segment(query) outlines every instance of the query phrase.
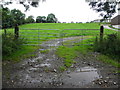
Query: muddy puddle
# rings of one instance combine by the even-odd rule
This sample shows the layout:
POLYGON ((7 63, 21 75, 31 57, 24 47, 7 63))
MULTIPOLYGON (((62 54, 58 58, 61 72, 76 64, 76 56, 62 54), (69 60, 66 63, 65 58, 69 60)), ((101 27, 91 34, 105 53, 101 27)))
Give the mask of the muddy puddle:
POLYGON ((46 72, 48 73, 42 71, 42 72, 37 71, 35 70, 40 70, 40 68, 30 68, 30 73, 25 73, 21 75, 20 76, 20 80, 16 81, 19 82, 15 84, 18 84, 15 86, 20 87, 37 87, 35 88, 42 87, 50 88, 52 87, 67 88, 72 88, 81 87, 93 82, 95 80, 99 79, 101 77, 98 73, 98 70, 92 67, 83 67, 79 68, 80 69, 76 68, 75 71, 73 71, 68 74, 66 70, 64 73, 46 72), (37 72, 34 72, 35 71, 37 72), (36 85, 38 86, 35 86, 36 85))
POLYGON ((50 67, 52 65, 48 63, 44 63, 44 64, 35 65, 34 67, 36 68, 45 67, 50 67))
POLYGON ((62 79, 64 84, 63 88, 64 87, 68 88, 65 86, 72 85, 73 88, 73 86, 78 87, 83 86, 92 82, 95 80, 99 79, 101 77, 98 73, 98 70, 96 68, 87 66, 88 67, 75 68, 77 69, 73 72, 70 72, 70 73, 63 76, 62 79))

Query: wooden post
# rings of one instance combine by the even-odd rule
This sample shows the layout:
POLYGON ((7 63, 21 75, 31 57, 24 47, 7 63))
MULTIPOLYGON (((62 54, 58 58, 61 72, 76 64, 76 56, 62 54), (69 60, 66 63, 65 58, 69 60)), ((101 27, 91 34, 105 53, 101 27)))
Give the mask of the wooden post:
POLYGON ((7 33, 6 29, 5 28, 4 31, 5 37, 7 33))
POLYGON ((15 30, 14 35, 15 33, 15 39, 18 39, 19 35, 19 28, 17 24, 15 26, 15 30))
POLYGON ((104 40, 103 39, 104 28, 102 24, 100 27, 100 41, 104 40))

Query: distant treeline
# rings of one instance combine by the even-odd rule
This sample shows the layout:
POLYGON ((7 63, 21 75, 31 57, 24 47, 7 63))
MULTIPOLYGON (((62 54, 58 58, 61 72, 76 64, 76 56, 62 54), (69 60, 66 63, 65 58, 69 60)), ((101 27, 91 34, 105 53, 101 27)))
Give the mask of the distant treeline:
POLYGON ((24 13, 23 13, 19 10, 15 9, 11 10, 10 9, 6 7, 5 9, 4 7, 0 10, 2 13, 2 27, 3 29, 6 28, 14 27, 16 23, 17 24, 20 25, 28 23, 56 23, 58 21, 54 14, 50 13, 50 15, 49 13, 47 17, 43 16, 37 16, 37 17, 35 20, 33 16, 29 16, 26 18, 24 17, 26 17, 24 13))

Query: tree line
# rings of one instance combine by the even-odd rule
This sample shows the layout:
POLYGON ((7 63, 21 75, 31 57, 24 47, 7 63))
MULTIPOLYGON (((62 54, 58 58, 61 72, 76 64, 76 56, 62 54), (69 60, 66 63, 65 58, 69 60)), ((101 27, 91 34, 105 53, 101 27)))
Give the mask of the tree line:
POLYGON ((17 24, 20 25, 28 23, 57 23, 58 20, 57 19, 53 13, 48 14, 48 16, 47 17, 43 16, 37 16, 37 17, 35 20, 33 16, 29 16, 26 18, 25 19, 26 15, 19 10, 15 9, 11 10, 10 9, 6 7, 7 8, 2 8, 1 13, 2 11, 2 28, 4 29, 5 28, 9 28, 13 27, 17 24))

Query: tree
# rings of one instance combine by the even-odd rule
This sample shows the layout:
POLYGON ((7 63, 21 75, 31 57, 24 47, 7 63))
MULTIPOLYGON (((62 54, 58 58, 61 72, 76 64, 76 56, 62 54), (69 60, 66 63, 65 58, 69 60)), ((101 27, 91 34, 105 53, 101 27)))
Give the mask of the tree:
POLYGON ((35 21, 33 16, 31 15, 30 17, 29 15, 27 19, 26 17, 26 23, 34 23, 35 21))
POLYGON ((120 3, 120 2, 112 2, 108 2, 108 0, 105 2, 100 1, 96 2, 90 2, 89 4, 93 10, 98 11, 96 12, 101 12, 100 15, 101 17, 102 15, 103 19, 102 21, 106 19, 110 19, 116 12, 116 7, 118 3, 120 3))
POLYGON ((10 11, 7 7, 5 9, 3 6, 2 11, 2 28, 7 28, 14 27, 16 23, 17 24, 20 25, 25 23, 25 14, 23 13, 19 10, 14 9, 10 11))
POLYGON ((18 10, 15 9, 11 10, 11 15, 13 19, 14 23, 15 24, 16 24, 20 25, 25 23, 25 14, 24 14, 19 10, 18 10))
MULTIPOLYGON (((11 26, 10 21, 11 17, 10 14, 10 10, 7 8, 2 8, 2 28, 7 28, 11 26)), ((11 21, 12 23, 12 20, 11 21)))
POLYGON ((36 22, 39 23, 45 23, 46 21, 46 17, 44 16, 39 16, 36 18, 36 22))
POLYGON ((48 14, 47 18, 47 22, 50 23, 56 23, 57 21, 57 19, 54 14, 50 13, 52 14, 48 14))
MULTIPOLYGON (((40 1, 45 2, 47 0, 18 0, 20 1, 16 1, 16 3, 21 4, 25 7, 25 11, 26 11, 31 7, 29 6, 38 7, 39 5, 39 3, 40 1)), ((1 2, 0 0, 2 7, 13 3, 13 1, 11 0, 7 1, 9 0, 2 0, 1 2)))

